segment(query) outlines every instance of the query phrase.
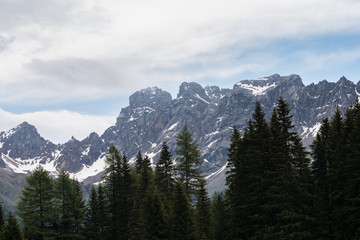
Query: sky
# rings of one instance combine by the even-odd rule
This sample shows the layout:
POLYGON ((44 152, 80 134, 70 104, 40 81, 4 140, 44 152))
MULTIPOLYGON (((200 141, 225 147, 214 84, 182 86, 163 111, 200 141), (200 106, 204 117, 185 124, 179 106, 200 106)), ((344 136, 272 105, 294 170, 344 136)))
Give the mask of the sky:
POLYGON ((299 74, 305 84, 316 83, 324 79, 334 83, 343 75, 356 84, 360 79, 360 1, 356 0, 254 0, 250 1, 236 0, 80 0, 0 0, 0 131, 5 131, 25 121, 35 126, 43 137, 56 143, 66 142, 73 136, 80 140, 94 131, 101 135, 107 127, 114 125, 120 110, 128 105, 128 97, 136 91, 153 85, 169 92, 175 97, 182 82, 197 82, 204 86, 215 85, 225 88, 232 88, 237 81, 264 77, 277 73, 281 75, 299 74))

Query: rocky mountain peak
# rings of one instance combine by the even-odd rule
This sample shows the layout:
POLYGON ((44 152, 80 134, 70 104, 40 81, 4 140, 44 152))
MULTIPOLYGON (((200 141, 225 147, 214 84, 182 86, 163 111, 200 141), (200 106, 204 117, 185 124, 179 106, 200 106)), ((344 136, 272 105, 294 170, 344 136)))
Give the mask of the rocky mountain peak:
POLYGON ((187 83, 189 82, 184 82, 180 85, 179 90, 179 92, 177 97, 179 98, 183 96, 184 97, 194 96, 197 94, 201 96, 205 95, 205 91, 201 85, 197 83, 193 82, 187 83))
POLYGON ((275 74, 268 77, 259 78, 255 80, 242 80, 236 83, 233 89, 235 93, 240 93, 246 96, 261 96, 265 95, 270 91, 276 89, 274 88, 279 88, 284 90, 289 88, 291 92, 295 92, 292 90, 298 90, 304 87, 304 85, 299 75, 294 74, 287 76, 280 76, 279 74, 275 74))
POLYGON ((41 155, 47 155, 54 149, 55 145, 41 137, 36 128, 32 125, 24 121, 23 123, 12 129, 6 132, 2 132, 0 135, 0 142, 2 142, 0 152, 8 155, 13 158, 25 159, 29 159, 37 157, 41 155))
POLYGON ((171 103, 172 99, 171 95, 167 92, 160 89, 156 87, 149 87, 136 92, 129 97, 129 104, 131 108, 147 107, 156 108, 163 108, 167 106, 171 103))

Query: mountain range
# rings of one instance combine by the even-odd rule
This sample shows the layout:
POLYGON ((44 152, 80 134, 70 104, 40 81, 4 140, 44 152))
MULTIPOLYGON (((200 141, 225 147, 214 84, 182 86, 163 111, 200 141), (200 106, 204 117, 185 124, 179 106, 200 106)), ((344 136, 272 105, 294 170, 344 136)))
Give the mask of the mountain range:
POLYGON ((100 181, 108 148, 113 145, 121 152, 127 155, 131 163, 139 151, 144 155, 149 156, 153 164, 157 163, 162 143, 166 141, 175 158, 176 137, 184 126, 188 126, 200 148, 204 162, 202 168, 207 177, 209 192, 220 191, 224 189, 227 153, 233 126, 241 130, 245 127, 252 115, 256 101, 260 102, 268 119, 277 100, 282 97, 289 103, 293 117, 294 128, 303 139, 303 143, 307 146, 311 143, 319 128, 324 117, 331 117, 337 107, 342 112, 360 96, 360 81, 356 84, 342 77, 335 83, 324 80, 318 83, 305 86, 299 75, 282 76, 275 74, 271 76, 252 80, 243 80, 234 84, 233 89, 222 89, 217 86, 209 86, 203 87, 195 82, 183 82, 175 99, 167 92, 155 87, 146 88, 136 92, 129 97, 129 105, 121 110, 115 125, 110 127, 100 136, 92 132, 87 138, 80 140, 73 138, 63 144, 55 144, 41 137, 34 126, 25 122, 14 128, 0 133, 0 200, 11 207, 24 182, 24 177, 40 163, 55 176, 62 167, 74 177, 83 182, 84 186, 100 181))

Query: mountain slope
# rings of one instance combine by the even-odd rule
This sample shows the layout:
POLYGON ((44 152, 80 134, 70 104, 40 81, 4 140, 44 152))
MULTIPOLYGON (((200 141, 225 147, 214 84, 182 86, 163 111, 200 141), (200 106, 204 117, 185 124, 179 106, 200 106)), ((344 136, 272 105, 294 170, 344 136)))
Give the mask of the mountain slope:
POLYGON ((169 93, 156 87, 146 88, 131 95, 129 99, 129 106, 122 109, 118 117, 115 125, 109 128, 100 136, 95 133, 90 134, 86 139, 80 141, 73 138, 64 144, 56 145, 43 139, 37 132, 36 128, 27 123, 22 124, 11 130, 0 133, 0 172, 5 173, 27 173, 40 164, 55 175, 60 168, 65 168, 73 176, 86 183, 99 181, 104 164, 104 160, 108 147, 113 144, 132 161, 139 151, 149 156, 155 164, 159 156, 162 142, 166 141, 173 152, 176 148, 176 137, 182 128, 187 125, 193 134, 194 139, 198 142, 205 161, 203 168, 204 173, 208 176, 208 184, 210 192, 224 188, 225 167, 229 142, 233 126, 237 126, 241 131, 251 117, 256 101, 260 101, 268 119, 277 100, 281 95, 291 106, 295 128, 301 135, 305 144, 310 144, 320 126, 322 119, 331 116, 337 107, 343 112, 360 94, 360 81, 357 85, 343 77, 337 83, 330 83, 325 80, 318 83, 305 86, 298 75, 283 76, 276 74, 271 76, 254 80, 243 80, 236 83, 232 89, 221 89, 216 86, 209 86, 203 87, 196 83, 182 83, 177 96, 174 100, 169 93))

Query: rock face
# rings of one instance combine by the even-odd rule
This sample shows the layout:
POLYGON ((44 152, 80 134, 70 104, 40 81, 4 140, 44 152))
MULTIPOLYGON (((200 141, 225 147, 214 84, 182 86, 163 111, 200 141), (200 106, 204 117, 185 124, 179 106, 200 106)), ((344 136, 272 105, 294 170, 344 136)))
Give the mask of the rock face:
POLYGON ((182 128, 187 125, 198 143, 204 160, 203 170, 208 176, 209 190, 221 190, 224 186, 227 153, 233 126, 241 130, 245 127, 253 112, 256 100, 260 102, 268 120, 279 97, 283 97, 290 105, 296 130, 302 135, 305 146, 310 144, 319 128, 323 118, 331 116, 337 107, 344 113, 346 108, 355 102, 356 97, 360 96, 360 81, 357 85, 343 77, 337 83, 330 83, 325 80, 318 83, 305 86, 298 75, 283 76, 276 74, 271 76, 254 80, 243 80, 236 83, 232 89, 221 89, 216 86, 209 86, 203 87, 196 83, 182 83, 177 96, 174 100, 169 93, 156 87, 146 88, 131 95, 129 99, 129 106, 121 110, 115 125, 109 128, 100 137, 95 133, 90 134, 87 138, 81 141, 73 139, 62 145, 56 145, 43 139, 32 125, 24 123, 9 131, 0 133, 0 168, 19 173, 25 173, 32 170, 39 163, 44 165, 50 171, 56 173, 59 169, 64 168, 76 177, 87 182, 95 181, 102 170, 108 147, 113 144, 130 159, 134 159, 138 151, 149 156, 155 164, 159 156, 162 142, 167 141, 171 151, 175 152, 176 146, 176 137, 182 128))

